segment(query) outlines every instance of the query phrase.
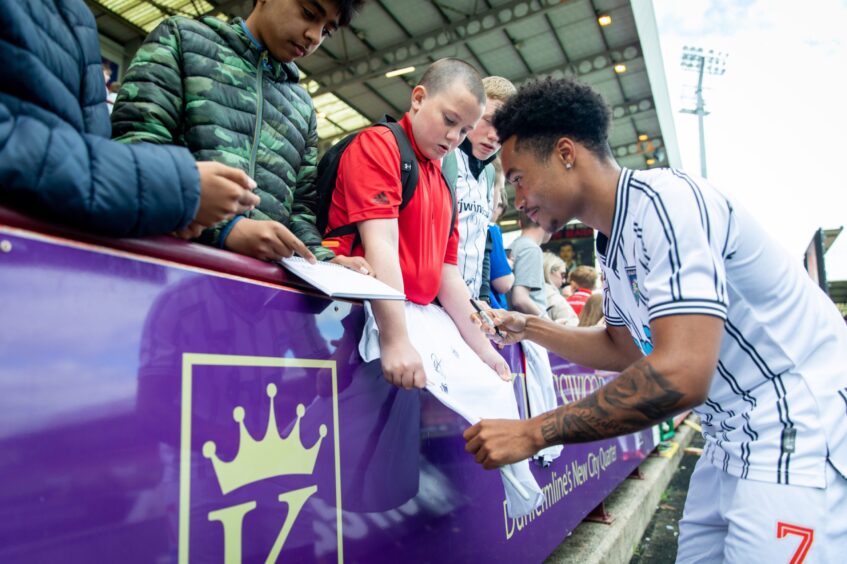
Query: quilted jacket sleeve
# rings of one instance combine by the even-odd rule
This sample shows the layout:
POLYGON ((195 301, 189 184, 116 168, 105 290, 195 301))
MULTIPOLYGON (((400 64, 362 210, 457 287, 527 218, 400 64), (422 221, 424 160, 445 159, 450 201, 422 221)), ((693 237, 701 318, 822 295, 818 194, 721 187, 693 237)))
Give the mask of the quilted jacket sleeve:
POLYGON ((199 177, 193 157, 186 149, 148 145, 123 145, 97 135, 82 133, 63 123, 49 125, 35 117, 20 115, 5 103, 0 102, 0 199, 16 207, 28 209, 75 226, 110 236, 140 236, 166 233, 186 226, 194 218, 199 202, 199 177))
POLYGON ((296 181, 290 223, 292 232, 307 245, 319 260, 330 260, 336 256, 330 249, 321 246, 322 237, 317 228, 316 223, 317 195, 316 186, 318 145, 317 122, 316 112, 312 109, 309 124, 309 130, 306 147, 296 181))
POLYGON ((114 139, 125 143, 148 142, 163 144, 175 143, 181 128, 183 97, 182 79, 179 62, 179 33, 175 20, 169 19, 161 23, 147 38, 136 54, 127 72, 115 103, 111 118, 114 139))

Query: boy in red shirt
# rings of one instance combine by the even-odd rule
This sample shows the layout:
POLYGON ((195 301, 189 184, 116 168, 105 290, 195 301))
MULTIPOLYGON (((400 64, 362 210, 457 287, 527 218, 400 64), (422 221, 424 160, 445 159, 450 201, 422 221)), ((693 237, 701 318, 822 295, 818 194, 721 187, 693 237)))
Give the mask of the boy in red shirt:
POLYGON ((574 292, 566 299, 577 314, 580 314, 586 302, 591 296, 596 285, 597 279, 597 271, 593 267, 587 266, 579 266, 570 272, 569 277, 569 282, 574 292))
MULTIPOLYGON (((410 302, 427 306, 437 297, 472 350, 504 379, 509 379, 509 369, 505 362, 471 320, 472 309, 467 288, 457 268, 458 229, 456 223, 451 228, 452 199, 441 174, 440 160, 460 144, 482 115, 486 99, 480 76, 473 67, 458 59, 441 59, 430 66, 412 92, 411 109, 400 122, 415 151, 419 168, 419 180, 413 196, 401 212, 402 193, 399 149, 391 131, 384 127, 373 127, 360 133, 344 152, 339 164, 337 179, 329 213, 327 232, 355 222, 361 242, 357 243, 354 235, 338 237, 337 255, 365 256, 379 279, 405 293, 410 302)), ((372 305, 378 327, 382 368, 387 381, 404 388, 425 387, 426 380, 421 357, 409 340, 403 302, 375 300, 372 305)))

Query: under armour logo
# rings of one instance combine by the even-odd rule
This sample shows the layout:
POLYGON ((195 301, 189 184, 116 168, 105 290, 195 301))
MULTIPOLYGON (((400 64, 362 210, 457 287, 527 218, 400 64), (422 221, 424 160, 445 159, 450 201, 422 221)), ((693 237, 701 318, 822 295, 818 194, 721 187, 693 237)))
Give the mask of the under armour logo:
POLYGON ((389 201, 387 195, 383 192, 379 192, 373 199, 372 197, 372 202, 377 204, 381 204, 385 205, 389 204, 389 201))
POLYGON ((404 172, 408 172, 412 170, 412 163, 408 162, 403 162, 401 163, 402 171, 404 172))

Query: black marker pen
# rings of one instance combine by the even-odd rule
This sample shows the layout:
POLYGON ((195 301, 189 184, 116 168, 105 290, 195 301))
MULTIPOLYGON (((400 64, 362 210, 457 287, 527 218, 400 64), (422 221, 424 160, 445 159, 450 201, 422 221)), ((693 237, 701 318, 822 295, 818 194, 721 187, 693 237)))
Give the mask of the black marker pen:
POLYGON ((494 327, 496 335, 502 339, 504 338, 498 327, 494 323, 488 314, 480 308, 478 304, 472 299, 469 299, 470 303, 484 321, 488 324, 494 327))

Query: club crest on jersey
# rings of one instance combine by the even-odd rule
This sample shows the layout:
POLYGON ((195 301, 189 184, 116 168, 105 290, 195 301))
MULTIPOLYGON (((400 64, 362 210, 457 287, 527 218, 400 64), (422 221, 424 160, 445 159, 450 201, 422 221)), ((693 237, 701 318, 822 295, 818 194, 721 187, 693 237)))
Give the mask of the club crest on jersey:
POLYGON ((639 303, 643 301, 642 296, 640 292, 637 280, 636 271, 635 267, 626 267, 626 273, 631 289, 636 300, 639 303))

